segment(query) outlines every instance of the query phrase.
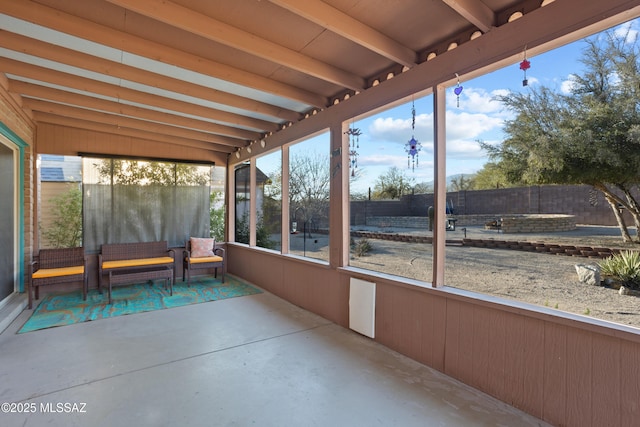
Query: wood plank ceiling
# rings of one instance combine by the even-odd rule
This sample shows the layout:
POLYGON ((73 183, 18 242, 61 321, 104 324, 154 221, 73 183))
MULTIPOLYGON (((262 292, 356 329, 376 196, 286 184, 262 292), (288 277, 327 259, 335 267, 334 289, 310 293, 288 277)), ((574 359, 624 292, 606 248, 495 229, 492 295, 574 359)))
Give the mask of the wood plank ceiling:
POLYGON ((139 136, 146 139, 170 140, 176 144, 198 144, 216 152, 230 153, 331 106, 339 99, 366 91, 387 78, 425 62, 428 56, 446 54, 451 44, 461 44, 508 23, 514 13, 530 13, 552 1, 535 0, 171 0, 0 0, 0 71, 6 75, 5 84, 37 122, 139 136))

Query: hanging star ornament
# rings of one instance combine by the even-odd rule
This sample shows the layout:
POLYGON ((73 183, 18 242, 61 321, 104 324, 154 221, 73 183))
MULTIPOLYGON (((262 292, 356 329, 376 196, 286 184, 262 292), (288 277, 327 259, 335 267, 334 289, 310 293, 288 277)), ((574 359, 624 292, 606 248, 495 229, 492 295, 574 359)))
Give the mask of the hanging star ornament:
MULTIPOLYGON (((419 162, 419 153, 421 150, 421 144, 416 140, 413 134, 412 137, 405 145, 405 150, 408 155, 408 166, 414 171, 416 166, 418 166, 419 162)), ((412 102, 412 132, 414 135, 415 127, 415 119, 416 113, 414 104, 412 102)))

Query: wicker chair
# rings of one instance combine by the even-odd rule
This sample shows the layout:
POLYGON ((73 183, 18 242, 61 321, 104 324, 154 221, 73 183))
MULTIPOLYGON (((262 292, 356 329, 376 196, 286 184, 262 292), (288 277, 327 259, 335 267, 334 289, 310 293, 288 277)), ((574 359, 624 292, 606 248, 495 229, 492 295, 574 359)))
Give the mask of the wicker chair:
POLYGON ((225 260, 225 249, 218 247, 216 247, 215 240, 211 238, 212 244, 211 252, 215 255, 211 256, 197 257, 192 257, 191 245, 191 241, 187 240, 183 254, 183 281, 187 280, 187 284, 190 285, 191 270, 200 269, 206 269, 215 268, 214 277, 217 277, 218 268, 221 268, 221 279, 224 284, 225 268, 224 264, 225 260))
POLYGON ((83 281, 83 299, 86 300, 88 288, 87 263, 87 259, 84 252, 84 248, 80 247, 70 248, 44 249, 40 250, 36 260, 31 263, 31 276, 28 300, 28 306, 31 310, 34 295, 35 293, 35 300, 39 300, 39 287, 42 286, 79 281, 83 281))

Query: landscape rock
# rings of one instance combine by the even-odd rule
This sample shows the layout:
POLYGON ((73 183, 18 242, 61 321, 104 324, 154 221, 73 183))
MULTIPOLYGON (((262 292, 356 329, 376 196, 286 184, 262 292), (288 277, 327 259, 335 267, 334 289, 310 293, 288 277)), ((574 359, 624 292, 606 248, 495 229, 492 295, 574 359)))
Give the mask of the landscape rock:
POLYGON ((600 286, 601 283, 600 268, 597 264, 576 264, 575 267, 580 282, 583 283, 594 286, 600 286))
POLYGON ((624 286, 621 286, 619 290, 619 294, 622 295, 636 296, 640 296, 640 291, 630 289, 624 286))

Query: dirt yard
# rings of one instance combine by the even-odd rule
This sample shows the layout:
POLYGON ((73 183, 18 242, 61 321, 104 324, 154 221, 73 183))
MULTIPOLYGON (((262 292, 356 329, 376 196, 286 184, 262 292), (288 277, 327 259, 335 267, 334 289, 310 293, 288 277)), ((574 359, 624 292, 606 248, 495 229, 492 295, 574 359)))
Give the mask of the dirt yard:
MULTIPOLYGON (((596 259, 502 249, 477 248, 450 244, 446 249, 445 283, 450 286, 472 291, 525 302, 640 328, 640 297, 620 296, 617 290, 579 283, 575 268, 576 264, 598 263, 596 259)), ((365 257, 351 257, 351 265, 431 282, 432 245, 428 244, 410 243, 370 239, 374 249, 365 257)), ((623 245, 615 229, 599 236, 595 228, 574 233, 568 232, 552 236, 520 235, 516 239, 552 243, 578 244, 606 247, 633 247, 638 245, 623 245)), ((483 230, 466 230, 469 238, 492 238, 483 230)), ((463 230, 447 233, 447 239, 455 240, 463 230)), ((493 231, 494 238, 505 239, 504 235, 498 235, 493 231)))

